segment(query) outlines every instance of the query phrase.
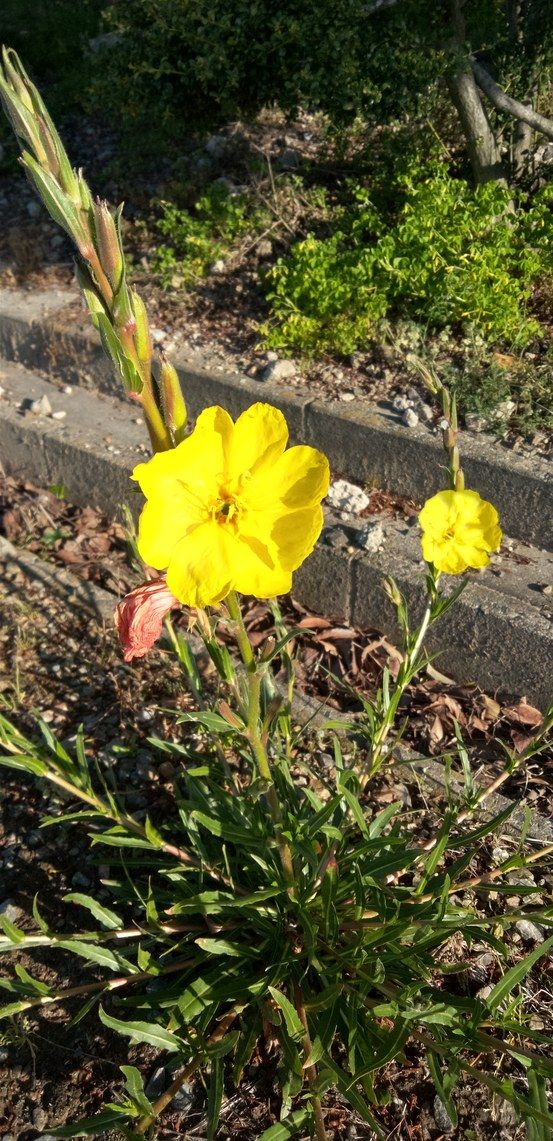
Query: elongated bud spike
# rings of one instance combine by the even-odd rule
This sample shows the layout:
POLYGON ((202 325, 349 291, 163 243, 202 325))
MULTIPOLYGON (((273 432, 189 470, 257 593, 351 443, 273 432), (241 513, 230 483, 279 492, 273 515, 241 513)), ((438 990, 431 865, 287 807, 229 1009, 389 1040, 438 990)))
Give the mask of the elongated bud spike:
POLYGON ((124 260, 116 225, 112 215, 106 203, 98 199, 93 207, 93 213, 98 252, 102 268, 108 279, 113 290, 116 291, 119 287, 124 269, 124 260))
POLYGON ((146 309, 141 297, 133 290, 131 293, 131 301, 136 323, 136 328, 134 336, 134 340, 138 359, 143 363, 148 363, 152 360, 153 350, 146 309))
POLYGON ((228 725, 235 729, 240 730, 244 729, 244 721, 238 717, 230 707, 226 701, 220 700, 218 704, 218 710, 220 714, 224 719, 228 725))
POLYGON ((174 366, 163 356, 159 374, 159 386, 165 422, 170 429, 176 444, 180 443, 184 437, 187 420, 187 411, 177 371, 174 366))
POLYGON ((386 594, 392 603, 396 608, 402 605, 403 599, 395 580, 390 576, 386 576, 383 580, 383 588, 386 594))

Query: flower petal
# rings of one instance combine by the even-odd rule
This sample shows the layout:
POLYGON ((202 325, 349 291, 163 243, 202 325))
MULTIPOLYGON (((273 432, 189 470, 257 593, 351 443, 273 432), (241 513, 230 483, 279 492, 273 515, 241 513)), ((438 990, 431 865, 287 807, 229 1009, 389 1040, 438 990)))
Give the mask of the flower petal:
POLYGON ((273 521, 270 533, 271 538, 277 549, 279 562, 285 570, 290 571, 296 570, 312 551, 320 535, 324 520, 323 511, 321 505, 316 505, 278 515, 273 521))
POLYGON ((235 569, 234 576, 234 587, 242 594, 254 595, 259 598, 271 598, 290 592, 292 581, 291 572, 283 568, 282 564, 271 556, 269 547, 257 538, 241 536, 235 543, 232 556, 235 569))
POLYGON ((155 454, 148 462, 136 465, 131 477, 137 481, 146 497, 160 497, 173 491, 175 482, 187 484, 198 493, 210 495, 214 493, 217 486, 217 478, 222 476, 226 468, 227 458, 233 431, 233 422, 228 413, 222 408, 215 406, 204 410, 197 419, 193 432, 175 448, 155 454))
POLYGON ((302 508, 314 504, 318 504, 328 491, 330 476, 328 460, 320 451, 308 446, 295 446, 288 450, 269 466, 264 464, 244 487, 241 497, 245 505, 255 510, 262 510, 267 507, 271 508, 275 501, 279 501, 288 509, 302 508))
POLYGON ((145 564, 162 571, 168 566, 176 545, 184 536, 190 528, 204 521, 205 514, 201 504, 190 498, 182 484, 174 483, 167 489, 165 497, 155 495, 147 501, 140 515, 138 527, 138 551, 145 564))
POLYGON ((115 612, 115 624, 124 649, 124 658, 127 662, 145 656, 161 634, 164 618, 169 611, 180 604, 168 588, 164 577, 143 584, 129 593, 118 605, 115 612))
POLYGON ((167 585, 178 600, 184 605, 200 608, 217 604, 233 589, 232 546, 233 540, 227 529, 213 521, 209 521, 194 528, 175 546, 167 571, 167 585))
POLYGON ((255 473, 262 467, 270 465, 284 452, 288 439, 288 429, 285 418, 280 410, 268 404, 256 403, 241 414, 235 424, 228 460, 228 472, 230 480, 239 480, 244 473, 255 473))

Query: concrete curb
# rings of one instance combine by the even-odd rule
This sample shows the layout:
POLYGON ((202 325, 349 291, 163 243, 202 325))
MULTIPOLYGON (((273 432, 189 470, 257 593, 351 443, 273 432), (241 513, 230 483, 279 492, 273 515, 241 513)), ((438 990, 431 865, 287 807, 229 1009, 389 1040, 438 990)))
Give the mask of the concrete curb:
MULTIPOLYGON (((175 360, 192 417, 208 405, 220 403, 235 415, 257 399, 274 403, 287 416, 292 440, 312 443, 328 455, 333 471, 356 482, 376 486, 421 501, 442 488, 444 457, 439 438, 424 424, 410 429, 403 427, 393 409, 372 406, 360 400, 346 407, 320 401, 295 389, 242 376, 208 371, 200 357, 186 358, 177 354, 175 360)), ((30 294, 15 290, 0 290, 0 356, 44 371, 63 382, 90 388, 120 398, 120 385, 93 332, 62 316, 69 303, 76 301, 77 294, 60 290, 43 291, 30 294)), ((461 433, 460 445, 467 482, 498 507, 505 533, 553 550, 553 472, 548 461, 519 455, 490 437, 461 433)))
MULTIPOLYGON (((22 571, 30 584, 52 591, 69 606, 85 607, 99 624, 112 622, 116 599, 112 593, 92 583, 87 582, 69 571, 63 571, 32 553, 19 550, 0 538, 0 565, 15 565, 22 571)), ((407 746, 399 744, 393 751, 396 774, 406 780, 413 771, 440 789, 446 788, 448 779, 444 766, 437 760, 420 755, 407 746)), ((327 719, 346 722, 351 720, 333 709, 326 710, 312 698, 296 693, 292 707, 294 716, 300 724, 309 723, 314 730, 321 729, 327 719)), ((553 823, 538 815, 533 815, 526 839, 540 843, 546 843, 553 839, 553 823)), ((504 825, 504 832, 518 836, 526 821, 524 803, 520 803, 504 825)), ((487 799, 484 814, 488 817, 498 814, 513 803, 497 792, 487 799)), ((188 636, 194 656, 206 655, 200 638, 191 631, 188 636)), ((453 785, 460 784, 454 780, 453 785)))
MULTIPOLYGON (((128 472, 147 452, 143 426, 129 415, 134 406, 77 387, 69 396, 44 379, 13 364, 4 366, 2 379, 8 398, 0 400, 0 454, 6 473, 25 476, 45 486, 61 483, 69 500, 99 507, 112 515, 127 501, 136 515, 142 500, 133 494, 128 472), (67 411, 62 421, 21 411, 21 404, 47 395, 53 409, 67 411)), ((524 545, 525 564, 518 565, 516 547, 512 558, 484 576, 475 574, 455 607, 437 625, 428 642, 432 651, 448 651, 447 667, 461 680, 471 680, 492 691, 499 688, 515 694, 525 693, 536 704, 545 706, 551 698, 547 662, 553 660, 553 630, 550 599, 538 588, 553 579, 553 556, 524 545)), ((363 627, 373 627, 396 636, 394 611, 382 588, 382 576, 392 571, 416 619, 424 604, 423 569, 416 527, 383 518, 386 539, 382 551, 369 555, 355 547, 356 522, 341 523, 330 516, 323 540, 295 577, 294 596, 311 609, 363 627)))

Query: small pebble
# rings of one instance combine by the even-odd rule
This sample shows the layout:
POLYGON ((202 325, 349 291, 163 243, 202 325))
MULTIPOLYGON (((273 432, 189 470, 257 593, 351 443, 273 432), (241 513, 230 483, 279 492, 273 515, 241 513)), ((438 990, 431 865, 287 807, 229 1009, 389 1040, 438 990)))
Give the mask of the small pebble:
POLYGON ((83 873, 78 870, 72 877, 71 882, 73 886, 78 887, 87 888, 91 886, 91 882, 90 878, 83 873))
POLYGON ((297 375, 297 367, 294 361, 287 359, 278 360, 270 361, 260 374, 260 378, 264 381, 275 381, 285 379, 297 375))
POLYGON ((330 487, 327 499, 328 505, 339 511, 348 512, 354 514, 358 514, 366 508, 370 502, 369 496, 364 492, 362 488, 348 481, 340 479, 333 482, 330 487))
POLYGON ((225 263, 222 259, 217 259, 210 267, 210 272, 213 274, 220 275, 224 273, 226 268, 225 263))
POLYGON ((356 541, 358 545, 370 553, 376 553, 383 544, 385 537, 383 528, 380 522, 369 522, 359 529, 356 533, 356 541))
POLYGON ((72 386, 68 385, 66 385, 62 390, 64 394, 68 395, 72 395, 73 391, 72 386))
POLYGON ((41 1132, 42 1132, 47 1123, 48 1119, 47 1113, 45 1111, 39 1104, 32 1110, 32 1122, 34 1127, 41 1132))
POLYGON ((405 426, 410 428, 415 426, 419 423, 419 418, 416 412, 411 408, 406 408, 402 416, 402 422, 405 426))
POLYGON ((52 412, 52 408, 49 399, 45 393, 43 396, 31 402, 30 407, 31 412, 36 415, 51 416, 52 412))
POLYGON ((455 1127, 443 1103, 437 1094, 436 1096, 433 1105, 434 1118, 438 1127, 442 1133, 452 1133, 455 1127))
POLYGON ((484 1001, 488 998, 492 991, 493 987, 490 985, 486 985, 477 991, 476 997, 484 1001))
POLYGON ((58 410, 60 411, 52 412, 52 417, 50 418, 57 420, 61 420, 65 418, 67 414, 65 410, 58 410))
POLYGON ((16 923, 22 917, 23 913, 22 909, 15 904, 13 900, 7 899, 0 903, 0 915, 3 915, 10 923, 16 923))
POLYGON ((520 920, 515 924, 515 928, 525 942, 532 943, 539 943, 543 942, 545 938, 543 928, 532 922, 527 920, 520 920))
POLYGON ((355 400, 355 394, 351 392, 342 392, 339 399, 343 402, 351 402, 355 400))

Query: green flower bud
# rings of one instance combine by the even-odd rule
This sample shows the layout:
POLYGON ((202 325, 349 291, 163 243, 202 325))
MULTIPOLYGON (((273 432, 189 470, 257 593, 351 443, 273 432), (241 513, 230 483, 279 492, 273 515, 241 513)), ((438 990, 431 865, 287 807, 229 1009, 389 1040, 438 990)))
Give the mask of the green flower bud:
POLYGON ((117 227, 113 217, 106 203, 98 199, 93 207, 93 215, 97 249, 102 268, 108 279, 114 292, 119 288, 124 270, 124 259, 117 227))
POLYGON ((159 376, 159 386, 165 423, 170 428, 176 444, 180 443, 183 438, 187 420, 187 411, 178 374, 174 367, 163 356, 159 376))

